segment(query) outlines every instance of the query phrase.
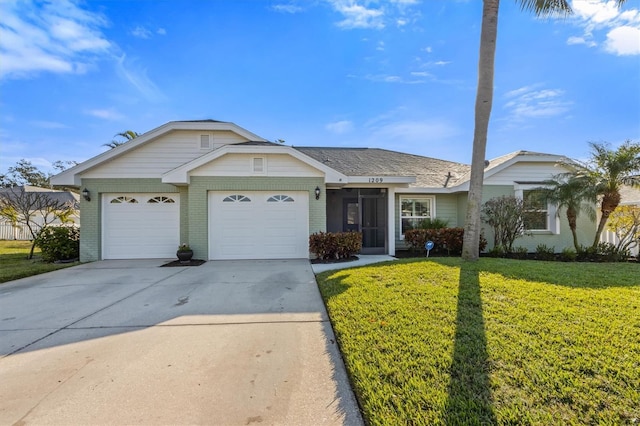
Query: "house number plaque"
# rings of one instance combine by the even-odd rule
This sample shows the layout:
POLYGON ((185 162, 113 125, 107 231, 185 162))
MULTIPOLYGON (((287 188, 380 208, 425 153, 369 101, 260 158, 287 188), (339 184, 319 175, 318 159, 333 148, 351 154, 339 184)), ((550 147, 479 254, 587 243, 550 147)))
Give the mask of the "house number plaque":
POLYGON ((369 179, 369 183, 381 183, 383 182, 383 178, 379 177, 372 177, 370 178, 369 179))

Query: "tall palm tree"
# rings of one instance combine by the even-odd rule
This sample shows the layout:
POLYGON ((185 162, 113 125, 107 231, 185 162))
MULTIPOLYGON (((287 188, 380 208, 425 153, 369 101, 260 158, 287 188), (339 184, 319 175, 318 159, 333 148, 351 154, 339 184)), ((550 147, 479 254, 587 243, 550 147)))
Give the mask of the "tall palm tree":
POLYGON ((113 149, 141 135, 135 131, 129 130, 117 133, 114 137, 120 137, 122 140, 111 140, 113 141, 102 145, 113 149))
MULTIPOLYGON (((477 260, 479 256, 479 247, 483 177, 488 128, 492 106, 494 71, 494 61, 496 46, 499 4, 500 0, 483 0, 483 6, 478 73, 478 82, 475 107, 475 123, 470 181, 462 256, 466 260, 477 260)), ((555 14, 569 14, 573 12, 567 0, 516 0, 523 10, 533 11, 537 16, 547 16, 555 14)), ((627 0, 616 0, 619 7, 627 0)))
POLYGON ((595 221, 596 217, 594 206, 597 200, 597 195, 594 188, 591 184, 591 180, 586 176, 577 174, 562 174, 553 177, 553 178, 544 182, 545 187, 541 188, 542 193, 546 201, 556 204, 559 210, 565 207, 566 211, 566 215, 573 238, 574 247, 578 253, 581 249, 577 236, 577 218, 581 212, 585 212, 591 220, 595 221))
POLYGON ((589 143, 592 149, 591 158, 587 166, 586 174, 600 197, 600 206, 601 214, 593 244, 595 248, 599 242, 601 234, 610 215, 620 205, 620 189, 622 185, 640 187, 640 143, 628 140, 615 150, 611 150, 606 143, 589 143))

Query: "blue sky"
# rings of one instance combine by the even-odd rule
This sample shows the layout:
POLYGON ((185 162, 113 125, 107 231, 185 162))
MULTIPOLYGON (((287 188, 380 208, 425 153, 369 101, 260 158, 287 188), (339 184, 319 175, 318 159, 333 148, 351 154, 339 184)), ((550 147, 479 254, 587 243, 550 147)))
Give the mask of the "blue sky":
MULTIPOLYGON (((129 129, 142 133, 173 120, 213 119, 230 121, 270 140, 284 139, 287 145, 317 146, 378 147, 466 163, 470 163, 482 1, 407 0, 159 1, 22 1, 0 0, 0 172, 24 157, 45 170, 56 160, 83 161, 104 151, 116 133, 129 129)), ((502 0, 496 61, 494 104, 487 149, 488 159, 521 149, 567 155, 581 160, 589 156, 588 141, 609 141, 614 147, 627 139, 640 140, 640 0, 631 0, 619 11, 612 2, 573 0, 574 16, 540 19, 520 10, 515 1, 502 0)))

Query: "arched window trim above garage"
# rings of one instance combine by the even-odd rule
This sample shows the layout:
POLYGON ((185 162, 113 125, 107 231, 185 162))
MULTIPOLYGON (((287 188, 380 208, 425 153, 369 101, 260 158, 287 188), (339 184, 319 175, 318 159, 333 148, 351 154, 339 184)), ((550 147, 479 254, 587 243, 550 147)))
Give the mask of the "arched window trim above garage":
POLYGON ((114 204, 121 203, 138 203, 138 199, 137 201, 135 198, 126 196, 120 196, 111 200, 110 203, 114 204))
POLYGON ((146 202, 149 203, 175 203, 175 200, 172 198, 164 196, 158 196, 151 198, 146 202))
POLYGON ((249 202, 252 200, 251 199, 244 195, 239 194, 236 194, 225 197, 222 202, 249 202))
POLYGON ((295 200, 291 197, 287 195, 275 195, 268 198, 267 202, 294 202, 295 200))

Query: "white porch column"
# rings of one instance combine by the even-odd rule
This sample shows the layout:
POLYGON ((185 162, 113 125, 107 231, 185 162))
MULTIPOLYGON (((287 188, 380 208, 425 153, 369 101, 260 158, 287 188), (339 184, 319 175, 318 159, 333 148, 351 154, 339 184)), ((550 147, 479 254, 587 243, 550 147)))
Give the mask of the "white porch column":
POLYGON ((387 210, 388 212, 388 221, 387 225, 388 231, 388 254, 394 257, 395 253, 395 189, 396 188, 392 187, 387 188, 388 204, 387 210))

